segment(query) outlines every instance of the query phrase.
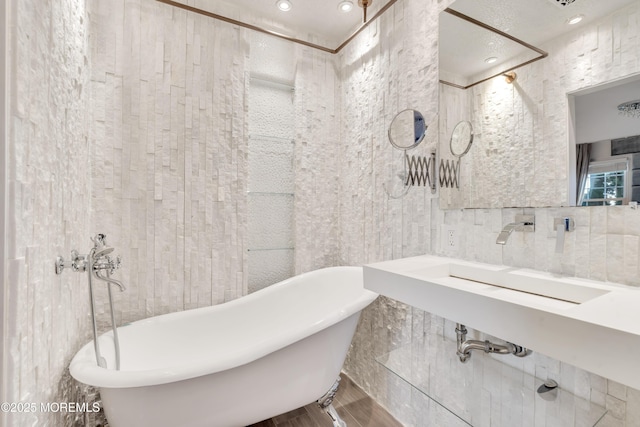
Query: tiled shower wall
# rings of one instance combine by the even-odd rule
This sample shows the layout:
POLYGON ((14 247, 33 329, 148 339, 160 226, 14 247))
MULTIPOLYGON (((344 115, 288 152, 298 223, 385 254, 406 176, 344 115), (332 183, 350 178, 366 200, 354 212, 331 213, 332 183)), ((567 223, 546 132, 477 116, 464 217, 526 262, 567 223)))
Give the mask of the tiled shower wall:
POLYGON ((296 123, 294 168, 295 176, 294 234, 296 253, 294 264, 294 269, 297 274, 338 264, 339 207, 337 202, 339 198, 341 172, 338 157, 342 154, 335 148, 341 146, 341 136, 338 128, 341 121, 338 60, 332 55, 305 47, 296 46, 295 55, 296 61, 294 106, 296 123))
MULTIPOLYGON (((125 322, 159 314, 215 304, 236 298, 246 293, 247 279, 246 235, 247 144, 248 138, 247 110, 249 31, 153 1, 143 0, 96 1, 91 17, 92 39, 91 97, 92 101, 92 214, 94 231, 107 233, 109 243, 117 248, 123 259, 123 267, 118 273, 129 289, 115 298, 119 321, 125 322)), ((98 315, 104 320, 107 306, 103 304, 98 315)))
MULTIPOLYGON (((116 295, 117 320, 124 322, 163 313, 220 303, 244 295, 247 290, 247 213, 249 123, 247 113, 251 74, 300 87, 294 93, 295 139, 295 245, 303 255, 295 257, 293 270, 297 273, 335 264, 338 228, 336 195, 338 182, 333 149, 340 138, 334 127, 324 125, 337 121, 339 108, 336 62, 331 55, 264 36, 256 42, 252 52, 250 31, 149 0, 96 1, 91 17, 92 80, 92 216, 96 232, 104 232, 123 258, 123 268, 117 273, 129 287, 125 293, 116 295), (330 204, 319 195, 332 195, 330 204), (313 229, 313 239, 304 232, 313 229)), ((105 293, 99 309, 100 318, 107 319, 105 293)))
MULTIPOLYGON (((450 199, 425 201, 426 218, 421 219, 417 209, 404 210, 401 221, 394 221, 377 177, 387 163, 374 144, 364 143, 358 148, 368 154, 360 156, 358 149, 345 148, 341 197, 341 264, 355 264, 422 253, 443 253, 439 249, 439 227, 443 224, 456 225, 461 237, 459 249, 453 257, 524 267, 638 286, 640 219, 638 212, 625 207, 613 208, 462 209, 448 210, 450 199), (513 222, 516 213, 533 213, 536 218, 536 232, 531 235, 514 234, 505 248, 495 244, 496 235, 506 223, 513 222), (552 224, 553 218, 567 215, 574 217, 579 227, 568 236, 563 255, 554 255, 555 239, 552 224), (406 236, 406 227, 412 227, 412 218, 419 218, 414 227, 427 226, 428 242, 416 243, 417 233, 406 236), (397 240, 401 240, 402 250, 395 251, 397 240)), ((518 71, 519 80, 509 91, 512 100, 507 107, 533 108, 532 112, 523 111, 515 118, 527 121, 537 144, 530 160, 535 167, 528 167, 526 173, 537 175, 521 177, 521 184, 554 186, 562 199, 568 161, 565 146, 549 147, 551 140, 542 138, 542 129, 556 141, 566 135, 566 102, 559 82, 571 81, 570 90, 640 71, 636 31, 640 1, 626 10, 586 29, 576 37, 567 37, 547 47, 551 57, 518 71)), ((423 28, 406 25, 398 18, 399 4, 394 9, 394 21, 381 20, 380 41, 370 34, 359 37, 347 51, 358 57, 363 52, 357 67, 351 67, 347 57, 342 82, 346 95, 353 86, 361 90, 360 96, 345 96, 342 107, 345 123, 361 120, 374 124, 376 118, 412 105, 390 105, 387 99, 405 99, 419 93, 421 101, 437 103, 437 76, 421 85, 393 86, 417 81, 416 75, 426 64, 437 63, 436 51, 428 41, 437 35, 437 24, 423 28), (420 38, 413 43, 422 45, 421 55, 413 55, 396 81, 388 82, 389 68, 375 65, 395 56, 391 40, 407 28, 420 28, 420 38)), ((346 367, 348 373, 406 425, 439 426, 458 425, 456 419, 437 410, 431 402, 378 364, 373 358, 389 351, 430 337, 453 338, 454 323, 383 298, 364 312, 346 367)), ((581 397, 607 408, 608 413, 598 426, 634 426, 640 424, 640 392, 539 354, 525 359, 497 358, 529 374, 557 379, 561 386, 581 397)), ((423 3, 404 1, 405 17, 427 12, 430 20, 451 1, 423 3)), ((497 90, 495 85, 485 84, 473 91, 475 98, 489 99, 497 90)), ((492 384, 499 384, 502 378, 494 373, 484 379, 492 384)), ((523 205, 539 202, 535 195, 521 201, 523 205)), ((467 170, 470 180, 476 179, 481 170, 467 170)), ((384 128, 366 134, 384 136, 384 128)), ((450 120, 463 119, 451 117, 448 111, 440 110, 450 120)), ((473 358, 490 359, 480 353, 473 358)), ((434 108, 430 103, 416 108, 434 108)), ((502 425, 497 418, 491 425, 502 425)), ((348 139, 349 129, 342 132, 348 139)))
MULTIPOLYGON (((65 272, 61 277, 54 274, 54 260, 57 255, 69 257, 70 249, 89 244, 90 227, 88 213, 91 207, 90 192, 89 132, 90 122, 89 12, 84 0, 47 1, 9 0, 10 50, 8 58, 9 136, 6 142, 8 173, 7 219, 10 232, 6 236, 8 248, 8 279, 4 286, 7 308, 5 346, 6 374, 1 380, 7 388, 6 401, 11 402, 38 403, 72 401, 76 399, 67 371, 71 356, 89 339, 88 300, 85 276, 65 272)), ((7 413, 7 426, 50 426, 73 425, 73 414, 57 413, 7 413)))

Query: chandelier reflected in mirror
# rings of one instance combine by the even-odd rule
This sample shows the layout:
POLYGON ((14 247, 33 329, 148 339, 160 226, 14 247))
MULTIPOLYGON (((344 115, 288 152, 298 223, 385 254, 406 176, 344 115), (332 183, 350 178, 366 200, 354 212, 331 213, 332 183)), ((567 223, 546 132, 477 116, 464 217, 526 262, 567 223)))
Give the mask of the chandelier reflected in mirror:
POLYGON ((631 101, 618 105, 617 109, 618 109, 620 115, 624 115, 624 116, 636 118, 640 118, 640 100, 634 100, 636 101, 631 101))

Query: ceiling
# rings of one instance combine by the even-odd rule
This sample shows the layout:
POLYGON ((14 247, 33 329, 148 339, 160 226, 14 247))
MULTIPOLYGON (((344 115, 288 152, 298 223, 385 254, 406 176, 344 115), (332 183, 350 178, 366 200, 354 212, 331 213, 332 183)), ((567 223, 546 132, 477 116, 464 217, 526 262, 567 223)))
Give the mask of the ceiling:
MULTIPOLYGON (((566 0, 456 0, 450 8, 476 19, 530 44, 537 47, 550 40, 577 29, 587 24, 610 14, 619 9, 637 0, 575 0, 563 6, 566 0), (584 19, 578 24, 571 26, 566 23, 569 18, 580 14, 584 15, 584 19)), ((531 58, 536 57, 535 52, 525 53, 527 49, 502 37, 453 16, 443 13, 440 22, 440 69, 446 73, 469 78, 485 73, 503 63, 508 63, 509 59, 522 54, 531 58), (497 57, 496 63, 487 66, 485 59, 492 56, 497 57)))
POLYGON ((534 45, 542 43, 574 29, 594 21, 636 1, 637 0, 575 0, 568 5, 562 6, 567 0, 562 1, 556 0, 457 0, 450 7, 534 45), (579 14, 584 15, 584 19, 578 24, 571 26, 566 23, 569 18, 579 14))
MULTIPOLYGON (((338 10, 339 0, 290 0, 293 7, 289 12, 281 12, 276 5, 276 0, 176 0, 181 3, 290 37, 333 49, 335 49, 363 25, 363 9, 358 6, 358 0, 352 0, 354 7, 348 14, 338 10)), ((496 28, 534 46, 539 46, 545 42, 608 15, 638 0, 457 0, 449 7, 455 10, 496 28), (583 22, 570 27, 566 22, 568 18, 580 14, 584 15, 583 22)), ((508 59, 523 54, 526 60, 539 56, 536 52, 530 51, 518 44, 446 13, 440 13, 440 68, 442 73, 457 75, 468 82, 473 76, 486 75, 500 64, 514 65, 508 59), (497 63, 486 65, 485 59, 491 56, 497 57, 497 63)), ((367 12, 369 19, 387 4, 388 0, 372 0, 367 12)))
MULTIPOLYGON (((352 0, 354 7, 350 12, 345 13, 338 10, 338 5, 342 0, 290 0, 293 7, 289 12, 281 12, 276 5, 276 0, 179 0, 179 1, 204 10, 253 25, 259 26, 270 31, 275 31, 287 36, 333 48, 337 47, 356 31, 363 24, 363 9, 358 6, 358 0, 352 0)), ((389 0, 370 0, 371 4, 367 9, 367 18, 373 17, 389 0)))

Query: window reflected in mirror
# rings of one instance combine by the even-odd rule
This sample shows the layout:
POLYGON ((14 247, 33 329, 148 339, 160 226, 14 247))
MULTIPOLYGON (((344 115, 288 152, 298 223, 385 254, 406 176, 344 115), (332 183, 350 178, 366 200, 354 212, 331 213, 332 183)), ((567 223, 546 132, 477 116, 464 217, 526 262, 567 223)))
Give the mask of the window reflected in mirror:
POLYGON ((580 206, 619 205, 640 200, 640 117, 620 113, 618 106, 632 98, 640 98, 640 74, 570 94, 569 101, 573 111, 574 133, 576 152, 576 204, 580 206))
POLYGON ((629 190, 627 189, 629 181, 627 178, 628 174, 628 161, 606 161, 604 162, 595 162, 590 164, 584 192, 582 198, 581 206, 608 206, 628 204, 629 190))

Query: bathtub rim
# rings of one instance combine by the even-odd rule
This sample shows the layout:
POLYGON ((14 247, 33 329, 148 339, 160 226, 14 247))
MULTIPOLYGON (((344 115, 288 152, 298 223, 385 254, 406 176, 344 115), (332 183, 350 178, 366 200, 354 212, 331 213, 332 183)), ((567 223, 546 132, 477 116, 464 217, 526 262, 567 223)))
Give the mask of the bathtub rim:
MULTIPOLYGON (((335 310, 329 312, 320 320, 307 327, 297 325, 285 334, 278 334, 275 339, 262 342, 250 351, 242 354, 229 354, 225 357, 195 366, 185 364, 156 369, 129 371, 117 371, 99 367, 95 362, 94 346, 92 340, 85 344, 74 356, 69 366, 70 373, 77 381, 95 387, 118 388, 140 387, 165 384, 211 374, 235 368, 252 362, 334 325, 361 311, 373 302, 379 296, 375 292, 365 289, 363 284, 359 297, 335 310)), ((291 282, 322 271, 335 270, 358 270, 362 271, 362 267, 343 266, 339 267, 329 267, 300 274, 240 298, 217 305, 169 313, 136 321, 118 328, 133 326, 137 324, 150 323, 200 315, 204 312, 225 310, 251 299, 259 298, 267 292, 276 292, 282 287, 290 286, 291 282)), ((101 344, 106 339, 111 340, 112 332, 106 332, 100 336, 101 344)))

